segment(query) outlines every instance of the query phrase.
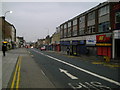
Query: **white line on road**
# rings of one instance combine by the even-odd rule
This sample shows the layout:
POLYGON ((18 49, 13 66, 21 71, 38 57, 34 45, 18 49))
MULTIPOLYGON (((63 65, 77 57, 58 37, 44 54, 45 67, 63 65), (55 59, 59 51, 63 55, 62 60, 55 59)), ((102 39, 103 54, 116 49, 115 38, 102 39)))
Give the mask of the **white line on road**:
POLYGON ((78 78, 69 73, 67 73, 69 72, 63 69, 59 68, 60 72, 62 72, 66 74, 66 75, 72 79, 78 79, 78 78))
MULTIPOLYGON (((105 77, 97 74, 89 71, 76 66, 64 61, 53 57, 49 55, 45 55, 44 53, 39 52, 39 53, 50 58, 60 62, 64 64, 68 65, 74 68, 84 72, 91 75, 99 78, 107 81, 111 83, 113 83, 119 86, 120 86, 120 83, 111 79, 105 77)), ((34 50, 32 51, 38 52, 34 50)))

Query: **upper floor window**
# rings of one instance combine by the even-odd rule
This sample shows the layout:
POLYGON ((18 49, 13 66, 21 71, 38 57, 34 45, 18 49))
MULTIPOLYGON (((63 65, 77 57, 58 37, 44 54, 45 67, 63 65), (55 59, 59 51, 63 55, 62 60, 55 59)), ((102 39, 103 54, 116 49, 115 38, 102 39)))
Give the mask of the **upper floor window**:
POLYGON ((73 25, 77 25, 77 19, 76 19, 74 20, 73 21, 73 25))
POLYGON ((82 23, 86 22, 85 21, 85 16, 83 16, 79 18, 79 22, 82 23))
POLYGON ((87 31, 88 34, 95 33, 95 26, 93 25, 94 26, 90 26, 87 28, 88 30, 87 29, 88 33, 87 31))
POLYGON ((69 27, 68 30, 68 37, 72 36, 71 35, 71 27, 69 27))
POLYGON ((115 23, 120 23, 120 12, 116 12, 115 15, 115 23))
POLYGON ((99 26, 99 32, 104 32, 109 31, 110 23, 108 22, 102 22, 104 23, 100 23, 99 26))
POLYGON ((95 18, 95 11, 94 11, 88 14, 88 20, 96 19, 95 18))
POLYGON ((75 36, 77 35, 77 25, 75 25, 74 27, 73 25, 73 30, 72 35, 75 36))
POLYGON ((71 22, 68 22, 68 27, 71 27, 71 22))
POLYGON ((79 28, 79 35, 84 35, 85 33, 85 28, 79 28))
POLYGON ((109 6, 107 6, 109 5, 105 6, 99 9, 99 16, 102 16, 109 13, 109 6))
POLYGON ((60 37, 63 38, 63 30, 60 30, 60 37))
POLYGON ((67 27, 67 24, 64 24, 64 29, 68 28, 67 27))

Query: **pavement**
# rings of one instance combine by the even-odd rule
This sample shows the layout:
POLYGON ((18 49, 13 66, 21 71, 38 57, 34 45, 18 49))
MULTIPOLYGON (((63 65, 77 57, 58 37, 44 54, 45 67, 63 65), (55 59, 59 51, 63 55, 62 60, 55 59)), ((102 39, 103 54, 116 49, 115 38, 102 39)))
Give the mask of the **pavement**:
POLYGON ((19 48, 17 49, 10 50, 6 52, 6 56, 4 57, 3 55, 2 61, 3 59, 2 64, 2 86, 3 90, 5 88, 55 88, 54 86, 49 79, 45 76, 40 67, 39 68, 33 59, 31 55, 27 50, 28 49, 23 48, 19 48))
POLYGON ((100 64, 104 66, 106 66, 112 68, 120 68, 120 60, 113 60, 106 62, 108 61, 103 60, 103 58, 101 58, 98 56, 89 56, 83 55, 77 56, 69 55, 68 56, 66 52, 62 52, 50 51, 46 51, 48 52, 60 54, 64 55, 68 57, 75 58, 80 58, 80 60, 84 60, 90 62, 92 63, 90 64, 100 64), (119 62, 118 63, 118 61, 119 61, 119 62))

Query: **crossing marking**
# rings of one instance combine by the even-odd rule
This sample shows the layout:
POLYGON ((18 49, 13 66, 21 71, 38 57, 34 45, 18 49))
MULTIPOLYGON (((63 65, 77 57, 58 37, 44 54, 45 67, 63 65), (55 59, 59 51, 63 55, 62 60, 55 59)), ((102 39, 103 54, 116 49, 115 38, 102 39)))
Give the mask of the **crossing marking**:
MULTIPOLYGON (((80 70, 78 71, 82 71, 86 73, 99 78, 109 82, 117 85, 120 86, 120 83, 116 81, 105 77, 92 72, 84 69, 76 66, 74 65, 59 59, 53 57, 49 55, 47 55, 43 53, 39 52, 39 53, 52 59, 62 63, 70 66, 74 68, 80 70)), ((39 51, 34 50, 33 51, 37 52, 39 51)))

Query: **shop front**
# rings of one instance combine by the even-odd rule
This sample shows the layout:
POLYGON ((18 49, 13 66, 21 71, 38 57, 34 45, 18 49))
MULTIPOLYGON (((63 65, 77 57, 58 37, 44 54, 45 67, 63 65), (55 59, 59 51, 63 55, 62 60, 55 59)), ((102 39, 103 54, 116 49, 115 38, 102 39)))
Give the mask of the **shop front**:
POLYGON ((88 52, 88 54, 86 55, 92 56, 96 56, 97 55, 96 52, 96 35, 90 35, 92 36, 87 36, 86 39, 86 44, 88 52))
POLYGON ((112 39, 111 38, 112 34, 110 33, 106 33, 108 34, 96 35, 96 43, 97 51, 97 55, 103 57, 103 59, 107 58, 111 59, 112 57, 112 39))
POLYGON ((60 41, 60 47, 61 51, 66 53, 67 51, 67 47, 70 47, 70 41, 60 41))
POLYGON ((77 51, 78 47, 77 49, 79 42, 78 40, 74 40, 73 39, 72 44, 70 48, 71 54, 74 55, 78 55, 78 49, 77 51))
POLYGON ((72 43, 72 55, 78 55, 76 56, 83 55, 84 55, 88 53, 88 51, 85 45, 85 40, 73 40, 72 43))
POLYGON ((117 30, 113 31, 113 55, 114 53, 113 58, 119 60, 120 60, 120 30, 117 30))
POLYGON ((84 55, 88 54, 88 52, 87 48, 85 44, 86 44, 86 40, 80 40, 78 44, 78 45, 77 49, 78 55, 84 55))

